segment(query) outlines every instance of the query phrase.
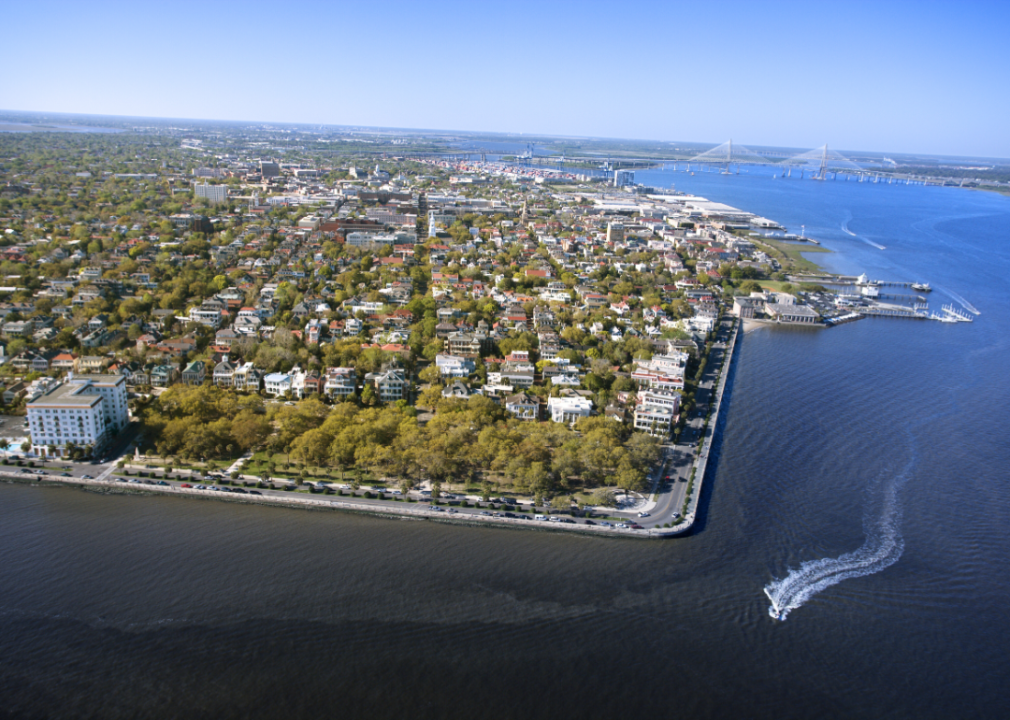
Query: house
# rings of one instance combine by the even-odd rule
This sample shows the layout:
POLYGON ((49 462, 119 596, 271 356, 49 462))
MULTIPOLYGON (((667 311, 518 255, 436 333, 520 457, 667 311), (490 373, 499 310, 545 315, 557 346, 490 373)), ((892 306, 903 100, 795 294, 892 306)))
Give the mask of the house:
POLYGON ((460 356, 471 357, 484 354, 490 348, 491 340, 487 335, 478 332, 472 333, 459 332, 449 333, 447 339, 448 349, 450 354, 460 356))
POLYGON ((356 393, 356 370, 352 367, 331 367, 326 370, 323 380, 322 392, 333 398, 338 398, 343 399, 356 393))
POLYGON ((578 396, 567 396, 563 397, 551 397, 548 401, 548 411, 553 422, 573 424, 580 418, 589 417, 592 410, 593 404, 591 400, 578 396))
POLYGON ((457 378, 467 377, 471 373, 476 372, 476 365, 473 359, 464 357, 444 354, 437 354, 435 360, 436 366, 438 367, 442 377, 457 378))
POLYGON ((206 367, 203 361, 197 360, 190 363, 182 372, 182 380, 184 384, 191 385, 198 385, 203 383, 206 373, 206 367))
POLYGON ((152 368, 150 374, 150 384, 155 387, 167 387, 173 384, 179 378, 179 372, 177 367, 171 364, 162 364, 152 368))
POLYGON ((240 367, 236 367, 232 377, 232 385, 235 389, 250 392, 258 392, 260 388, 262 374, 251 362, 247 362, 240 367))
POLYGON ((383 402, 393 402, 401 399, 408 400, 409 382, 406 377, 405 371, 399 368, 391 368, 378 373, 368 373, 365 378, 366 382, 372 383, 379 398, 383 402))
POLYGON ((270 373, 264 377, 264 388, 265 392, 276 397, 281 396, 293 389, 293 379, 291 374, 287 373, 270 373))
POLYGON ((13 404, 18 399, 26 394, 27 388, 23 381, 17 381, 4 389, 2 395, 4 404, 9 405, 13 404))
POLYGON ((233 383, 233 377, 235 369, 226 356, 222 361, 215 366, 212 375, 213 384, 219 387, 232 387, 233 383))
POLYGON ((518 419, 526 421, 535 421, 539 420, 539 402, 528 395, 524 392, 520 392, 506 398, 505 403, 506 412, 518 419))
POLYGON ((469 388, 461 380, 456 380, 444 388, 441 393, 442 397, 447 399, 452 398, 466 400, 473 394, 469 388))
POLYGON ((102 373, 110 363, 110 358, 103 356, 83 356, 78 358, 74 370, 79 373, 102 373))
POLYGON ((68 352, 60 352, 51 361, 50 366, 52 370, 66 371, 73 370, 77 359, 77 357, 74 353, 68 352))

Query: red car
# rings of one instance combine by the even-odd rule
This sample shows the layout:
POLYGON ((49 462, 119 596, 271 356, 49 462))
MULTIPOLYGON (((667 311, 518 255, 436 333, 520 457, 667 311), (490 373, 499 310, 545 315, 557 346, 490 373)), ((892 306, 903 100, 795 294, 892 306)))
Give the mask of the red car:
POLYGON ((179 486, 182 488, 192 488, 192 485, 188 483, 183 483, 179 486))

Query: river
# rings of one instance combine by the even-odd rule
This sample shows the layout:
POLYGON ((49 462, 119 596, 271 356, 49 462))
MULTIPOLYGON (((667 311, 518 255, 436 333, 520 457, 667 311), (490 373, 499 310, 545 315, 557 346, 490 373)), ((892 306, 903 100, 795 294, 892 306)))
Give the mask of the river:
POLYGON ((639 171, 636 181, 693 192, 770 217, 820 240, 835 253, 814 257, 830 269, 884 279, 930 281, 935 299, 978 311, 974 324, 869 319, 826 330, 760 328, 740 341, 697 531, 691 537, 661 542, 623 541, 144 496, 106 496, 69 489, 0 484, 0 713, 12 717, 126 717, 611 718, 619 717, 892 718, 1005 717, 1010 711, 1007 676, 1010 522, 1007 364, 1010 197, 955 189, 639 171))

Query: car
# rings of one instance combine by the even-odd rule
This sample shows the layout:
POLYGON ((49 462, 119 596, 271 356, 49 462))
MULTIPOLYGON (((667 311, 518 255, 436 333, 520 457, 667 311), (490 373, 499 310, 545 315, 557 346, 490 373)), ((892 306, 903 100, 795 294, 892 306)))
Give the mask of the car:
POLYGON ((454 514, 458 512, 455 508, 451 508, 451 507, 447 509, 447 512, 451 514, 454 514))
POLYGON ((169 486, 169 483, 164 480, 159 480, 157 483, 157 485, 162 486, 169 486))
POLYGON ((638 517, 644 518, 645 517, 649 517, 651 513, 644 511, 638 513, 638 517))
POLYGON ((672 516, 673 518, 677 519, 681 517, 681 513, 679 512, 674 512, 672 516))
POLYGON ((557 516, 549 516, 548 520, 551 522, 561 522, 561 518, 557 516))
POLYGON ((395 496, 403 495, 401 490, 393 489, 395 490, 387 490, 387 492, 395 496))
POLYGON ((205 490, 208 489, 207 486, 200 484, 202 485, 197 485, 196 484, 195 489, 201 490, 205 490))
POLYGON ((546 516, 541 514, 537 514, 534 516, 534 520, 541 521, 547 520, 546 516))
POLYGON ((629 526, 628 524, 621 522, 622 523, 617 523, 615 527, 623 529, 627 529, 629 526))
POLYGON ((68 472, 64 472, 60 474, 62 478, 63 477, 71 477, 72 475, 72 474, 68 472))
POLYGON ((48 471, 44 470, 38 470, 35 472, 39 475, 47 475, 49 474, 48 471))
POLYGON ((586 519, 585 522, 586 525, 594 525, 597 524, 593 521, 589 519, 586 519))
POLYGON ((637 523, 630 523, 629 526, 632 529, 644 529, 644 527, 637 523))
POLYGON ((189 483, 183 483, 179 486, 182 488, 192 488, 193 486, 189 483))
POLYGON ((92 476, 85 474, 81 476, 83 480, 84 479, 94 479, 92 476))
POLYGON ((247 494, 247 491, 241 488, 232 488, 231 491, 233 493, 243 494, 247 494))
POLYGON ((116 482, 117 482, 125 483, 129 481, 123 478, 115 478, 116 482))
POLYGON ((135 478, 131 478, 126 482, 133 484, 141 484, 140 480, 135 478))
POLYGON ((491 516, 491 513, 483 510, 479 512, 479 515, 484 516, 491 516))
POLYGON ((251 490, 247 492, 249 493, 247 494, 256 495, 262 495, 262 493, 256 490, 251 490))
POLYGON ((32 469, 28 468, 21 468, 20 472, 23 473, 33 473, 34 471, 32 469))

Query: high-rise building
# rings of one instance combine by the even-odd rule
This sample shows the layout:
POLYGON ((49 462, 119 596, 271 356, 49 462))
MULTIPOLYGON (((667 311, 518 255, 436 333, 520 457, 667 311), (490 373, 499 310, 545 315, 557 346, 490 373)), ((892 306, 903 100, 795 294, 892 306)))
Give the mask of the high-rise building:
POLYGON ((223 185, 210 185, 206 183, 202 184, 194 182, 194 196, 197 198, 202 198, 212 203, 223 203, 227 202, 228 194, 228 188, 223 185))
POLYGON ((261 161, 260 164, 260 170, 262 178, 265 179, 280 176, 280 168, 279 164, 275 162, 261 161))
POLYGON ((614 187, 621 187, 633 185, 635 181, 635 175, 634 171, 628 170, 614 170, 614 187))
POLYGON ((66 381, 53 387, 43 394, 29 401, 26 406, 32 447, 37 453, 54 447, 57 455, 63 455, 68 443, 82 447, 89 445, 100 449, 118 432, 127 427, 128 419, 126 377, 118 375, 75 375, 71 373, 66 381))

